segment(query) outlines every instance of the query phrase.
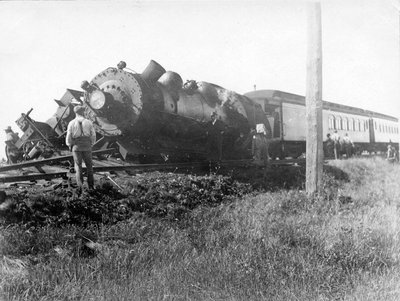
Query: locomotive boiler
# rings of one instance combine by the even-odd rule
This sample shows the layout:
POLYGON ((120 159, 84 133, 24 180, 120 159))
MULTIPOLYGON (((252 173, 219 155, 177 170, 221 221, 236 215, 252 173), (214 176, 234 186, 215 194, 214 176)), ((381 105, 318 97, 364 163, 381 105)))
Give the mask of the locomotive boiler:
POLYGON ((125 62, 120 62, 116 68, 110 67, 96 75, 90 82, 84 81, 81 86, 85 93, 83 104, 86 109, 85 114, 93 123, 96 130, 101 136, 98 146, 116 144, 124 157, 130 156, 137 159, 143 159, 147 158, 153 160, 160 157, 178 160, 201 158, 206 158, 212 155, 207 147, 207 124, 212 113, 216 112, 226 126, 223 142, 224 159, 237 158, 244 154, 235 148, 235 141, 240 135, 249 137, 250 129, 259 124, 264 124, 267 130, 271 128, 260 105, 246 97, 213 84, 205 82, 188 81, 184 84, 180 75, 172 71, 167 71, 155 61, 151 61, 141 74, 134 73, 127 71, 125 62))

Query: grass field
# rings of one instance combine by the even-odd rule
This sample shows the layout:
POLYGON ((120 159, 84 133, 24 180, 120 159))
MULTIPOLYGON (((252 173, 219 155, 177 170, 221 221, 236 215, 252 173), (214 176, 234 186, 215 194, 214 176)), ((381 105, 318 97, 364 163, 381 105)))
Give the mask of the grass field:
POLYGON ((0 235, 1 250, 0 273, 1 300, 400 300, 399 230, 400 198, 400 166, 389 164, 381 159, 352 159, 331 162, 325 169, 323 193, 310 198, 300 189, 283 189, 237 196, 214 206, 197 206, 178 219, 151 216, 143 212, 136 212, 129 219, 107 224, 66 225, 57 227, 50 224, 28 228, 22 224, 2 224, 0 235))

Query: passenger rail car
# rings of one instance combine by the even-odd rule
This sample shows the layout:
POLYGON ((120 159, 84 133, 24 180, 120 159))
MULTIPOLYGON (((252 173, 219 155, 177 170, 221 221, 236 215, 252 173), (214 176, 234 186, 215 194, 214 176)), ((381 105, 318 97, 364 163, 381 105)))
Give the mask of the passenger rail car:
MULTIPOLYGON (((357 153, 367 152, 372 153, 382 152, 386 151, 388 143, 392 143, 398 150, 399 132, 398 119, 394 117, 354 107, 323 101, 323 136, 325 141, 327 133, 332 133, 336 130, 341 138, 347 133, 350 138, 353 142, 357 153)), ((305 153, 306 147, 306 127, 305 104, 305 97, 298 95, 275 90, 259 90, 246 93, 245 95, 262 106, 271 126, 272 136, 270 146, 270 156, 274 158, 294 157, 298 157, 305 153)))

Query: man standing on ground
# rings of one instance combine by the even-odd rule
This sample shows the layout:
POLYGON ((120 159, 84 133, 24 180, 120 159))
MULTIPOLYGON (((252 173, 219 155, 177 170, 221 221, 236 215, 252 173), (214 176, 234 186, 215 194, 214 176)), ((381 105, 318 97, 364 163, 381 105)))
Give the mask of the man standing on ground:
POLYGON ((267 132, 264 124, 257 124, 255 133, 253 137, 252 146, 252 152, 254 160, 254 163, 259 166, 268 166, 269 162, 268 145, 267 136, 267 132))
POLYGON ((346 158, 350 158, 352 156, 353 150, 353 143, 351 139, 350 138, 346 132, 345 135, 343 138, 344 147, 346 154, 346 158))
POLYGON ((225 124, 219 118, 218 114, 214 111, 211 115, 211 120, 207 125, 208 146, 208 150, 211 158, 216 157, 217 157, 220 162, 222 159, 222 155, 223 137, 225 130, 225 124))
POLYGON ((5 153, 6 151, 7 163, 9 164, 13 164, 18 162, 18 160, 22 159, 22 154, 20 150, 15 146, 15 144, 19 139, 18 133, 16 133, 12 130, 10 126, 8 126, 5 130, 6 135, 6 139, 5 143, 6 145, 5 153))
POLYGON ((387 157, 386 159, 391 163, 397 162, 396 161, 397 158, 396 153, 397 153, 395 147, 393 147, 390 143, 387 148, 388 148, 387 151, 387 157))
POLYGON ((341 151, 341 144, 340 137, 336 129, 331 137, 334 142, 334 155, 335 159, 340 159, 341 151))
POLYGON ((327 139, 325 145, 326 146, 325 153, 325 157, 329 159, 334 157, 334 142, 331 137, 330 133, 327 134, 327 139))
POLYGON ((87 177, 88 187, 90 190, 94 188, 93 164, 92 161, 92 146, 96 140, 96 134, 92 122, 84 117, 85 107, 79 105, 74 108, 76 115, 75 119, 70 122, 67 129, 66 143, 72 153, 74 160, 74 166, 76 174, 76 179, 79 189, 82 190, 83 186, 83 176, 82 161, 85 162, 87 173, 87 177))

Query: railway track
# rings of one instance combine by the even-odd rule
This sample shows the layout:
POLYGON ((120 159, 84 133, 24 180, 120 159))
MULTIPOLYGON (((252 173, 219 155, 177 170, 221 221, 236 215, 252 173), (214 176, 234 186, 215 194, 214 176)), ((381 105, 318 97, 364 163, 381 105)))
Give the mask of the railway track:
MULTIPOLYGON (((7 183, 27 181, 48 180, 59 178, 67 179, 71 176, 71 172, 69 168, 58 167, 59 170, 55 172, 46 172, 44 167, 53 164, 69 161, 73 162, 72 156, 61 156, 48 159, 39 160, 3 166, 0 167, 0 183, 7 183), (13 171, 24 173, 24 169, 34 167, 39 173, 24 174, 20 175, 9 175, 8 172, 13 171)), ((227 167, 236 167, 240 166, 247 167, 255 166, 253 160, 225 160, 217 162, 204 161, 194 162, 172 163, 138 164, 130 164, 123 162, 119 162, 104 160, 107 162, 94 160, 94 165, 93 169, 95 173, 107 172, 132 171, 174 170, 210 168, 227 167)), ((305 159, 288 159, 284 160, 271 160, 270 165, 280 166, 281 165, 296 165, 305 163, 305 159)), ((94 155, 101 155, 113 153, 116 150, 102 150, 93 152, 94 155)))

